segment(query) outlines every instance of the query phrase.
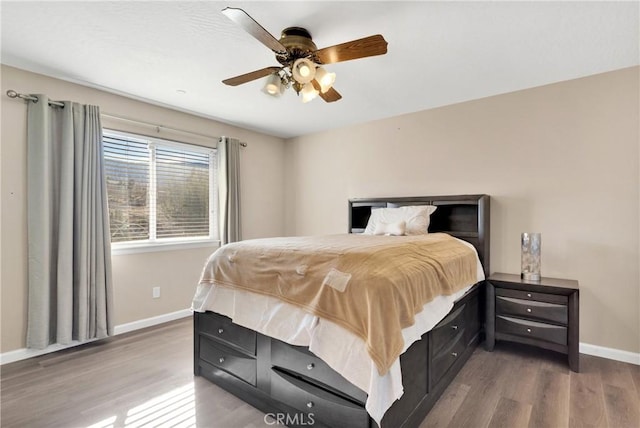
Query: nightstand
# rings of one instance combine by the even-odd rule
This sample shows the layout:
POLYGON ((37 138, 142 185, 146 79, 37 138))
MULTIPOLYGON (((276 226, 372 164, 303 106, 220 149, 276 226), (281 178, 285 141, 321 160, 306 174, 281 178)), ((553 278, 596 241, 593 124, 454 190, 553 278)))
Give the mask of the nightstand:
POLYGON ((520 275, 495 273, 487 279, 486 298, 486 341, 485 346, 488 351, 493 351, 496 340, 518 342, 567 354, 570 369, 579 373, 579 296, 578 281, 543 277, 540 281, 532 281, 521 279, 520 275))

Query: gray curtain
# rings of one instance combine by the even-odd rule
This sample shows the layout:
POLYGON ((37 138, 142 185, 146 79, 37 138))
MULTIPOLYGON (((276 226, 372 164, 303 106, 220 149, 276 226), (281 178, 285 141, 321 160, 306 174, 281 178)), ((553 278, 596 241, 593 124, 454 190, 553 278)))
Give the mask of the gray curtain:
POLYGON ((241 240, 240 212, 240 143, 238 140, 226 137, 222 137, 219 142, 217 148, 218 170, 218 181, 219 185, 218 190, 218 209, 219 231, 221 243, 224 244, 241 240))
POLYGON ((28 102, 28 270, 29 285, 27 347, 41 349, 53 343, 67 344, 73 340, 84 341, 113 334, 112 316, 113 310, 109 223, 102 153, 102 132, 99 107, 64 102, 64 107, 49 106, 46 95, 37 95, 39 102, 28 102))

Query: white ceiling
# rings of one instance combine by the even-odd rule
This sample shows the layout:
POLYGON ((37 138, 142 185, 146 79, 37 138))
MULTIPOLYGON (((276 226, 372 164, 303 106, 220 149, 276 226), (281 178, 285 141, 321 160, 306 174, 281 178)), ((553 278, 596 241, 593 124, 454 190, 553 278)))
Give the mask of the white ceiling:
MULTIPOLYGON (((349 1, 281 2, 210 1, 30 2, 1 2, 2 44, 1 63, 122 94, 285 138, 571 79, 639 64, 639 2, 353 2, 349 1), (333 64, 325 68, 338 73, 335 87, 344 98, 330 105, 318 99, 304 105, 291 89, 278 100, 261 93, 263 79, 235 87, 225 86, 220 80, 272 65, 278 65, 270 51, 219 12, 226 6, 241 7, 277 38, 285 26, 307 27, 319 48, 379 33, 389 42, 387 55, 333 64)), ((30 88, 12 88, 28 92, 30 88)))

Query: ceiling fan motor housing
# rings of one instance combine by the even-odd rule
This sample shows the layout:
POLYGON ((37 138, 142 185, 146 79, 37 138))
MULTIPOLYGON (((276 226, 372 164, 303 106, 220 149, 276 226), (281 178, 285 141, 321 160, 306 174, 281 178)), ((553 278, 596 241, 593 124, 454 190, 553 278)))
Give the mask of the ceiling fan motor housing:
POLYGON ((277 61, 284 65, 291 65, 296 59, 309 57, 317 48, 311 37, 310 33, 306 29, 299 27, 287 27, 282 32, 279 41, 288 51, 284 54, 276 54, 277 61))

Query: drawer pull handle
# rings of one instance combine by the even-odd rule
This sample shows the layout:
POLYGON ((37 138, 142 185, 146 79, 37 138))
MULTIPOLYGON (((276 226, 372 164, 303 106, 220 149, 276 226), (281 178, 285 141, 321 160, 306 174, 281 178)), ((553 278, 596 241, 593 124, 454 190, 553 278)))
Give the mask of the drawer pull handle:
POLYGON ((527 308, 527 312, 530 313, 532 312, 532 309, 531 308, 527 308))
POLYGON ((225 362, 225 358, 224 357, 220 357, 219 359, 219 363, 223 363, 225 362))
POLYGON ((451 354, 454 358, 458 356, 458 353, 456 352, 452 352, 451 354))
POLYGON ((223 328, 219 328, 218 331, 219 334, 223 334, 224 330, 223 328))
POLYGON ((458 328, 458 326, 457 325, 453 325, 450 327, 454 330, 457 330, 458 328))
POLYGON ((309 408, 313 408, 314 407, 314 403, 310 401, 311 402, 309 402, 305 405, 309 408))
POLYGON ((530 333, 533 331, 529 328, 527 328, 527 332, 530 333))
POLYGON ((527 297, 531 298, 532 297, 531 293, 527 293, 527 297))
POLYGON ((309 370, 311 370, 315 367, 314 363, 310 363, 307 365, 307 369, 309 370))

